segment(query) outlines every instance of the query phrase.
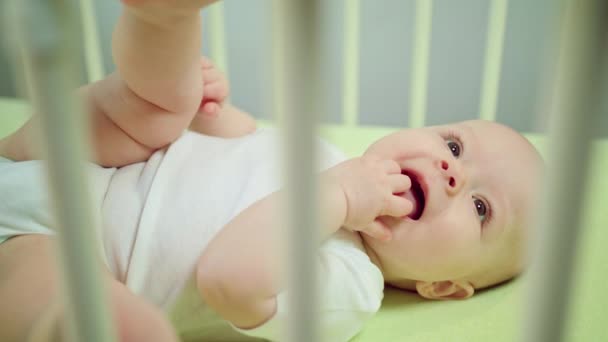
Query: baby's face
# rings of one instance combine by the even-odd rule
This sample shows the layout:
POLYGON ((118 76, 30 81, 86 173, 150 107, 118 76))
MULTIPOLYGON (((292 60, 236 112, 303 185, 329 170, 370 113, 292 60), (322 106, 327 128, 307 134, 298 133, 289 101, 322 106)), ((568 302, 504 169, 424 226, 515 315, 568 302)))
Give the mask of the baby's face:
POLYGON ((385 242, 363 235, 367 248, 372 250, 372 258, 382 268, 386 281, 397 286, 406 287, 409 281, 435 282, 450 280, 466 281, 476 288, 486 287, 508 279, 520 271, 524 264, 526 232, 533 218, 542 161, 534 148, 524 137, 509 128, 492 122, 480 121, 469 121, 450 125, 400 131, 384 138, 371 145, 366 153, 397 161, 405 174, 411 178, 412 189, 402 195, 414 202, 414 212, 405 218, 383 217, 378 219, 392 230, 392 240, 385 242))

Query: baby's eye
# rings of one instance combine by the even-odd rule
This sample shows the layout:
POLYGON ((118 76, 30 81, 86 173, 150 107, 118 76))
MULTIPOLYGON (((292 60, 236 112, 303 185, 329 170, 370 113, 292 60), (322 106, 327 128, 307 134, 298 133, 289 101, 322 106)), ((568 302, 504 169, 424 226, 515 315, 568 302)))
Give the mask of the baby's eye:
POLYGON ((450 151, 455 158, 459 158, 464 153, 464 146, 460 134, 454 131, 448 131, 442 136, 450 151))
POLYGON ((454 157, 459 157, 461 153, 461 149, 459 144, 456 142, 451 140, 447 140, 447 145, 454 157))
POLYGON ((487 210, 486 204, 481 200, 476 198, 474 198, 474 203, 476 210, 481 222, 484 222, 486 218, 487 210))

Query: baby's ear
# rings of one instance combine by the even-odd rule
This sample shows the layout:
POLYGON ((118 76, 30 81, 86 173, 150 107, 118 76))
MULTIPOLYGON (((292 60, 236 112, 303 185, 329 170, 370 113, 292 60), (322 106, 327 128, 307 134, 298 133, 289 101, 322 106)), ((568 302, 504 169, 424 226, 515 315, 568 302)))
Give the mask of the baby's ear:
POLYGON ((474 293, 474 288, 472 284, 466 281, 449 281, 426 282, 420 281, 416 282, 416 289, 419 295, 428 299, 465 299, 471 297, 474 293))

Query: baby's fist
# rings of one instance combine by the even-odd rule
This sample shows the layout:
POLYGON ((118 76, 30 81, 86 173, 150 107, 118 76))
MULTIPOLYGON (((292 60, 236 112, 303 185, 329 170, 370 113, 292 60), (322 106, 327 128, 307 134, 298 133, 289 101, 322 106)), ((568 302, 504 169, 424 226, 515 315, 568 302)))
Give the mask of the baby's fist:
POLYGON ((380 216, 388 216, 401 217, 409 214, 413 207, 412 203, 403 197, 395 195, 406 191, 412 186, 409 178, 401 173, 401 167, 393 160, 383 160, 369 156, 352 159, 338 165, 330 171, 341 186, 346 199, 347 211, 344 227, 353 231, 360 231, 375 238, 386 240, 390 240, 392 232, 376 219, 380 216))

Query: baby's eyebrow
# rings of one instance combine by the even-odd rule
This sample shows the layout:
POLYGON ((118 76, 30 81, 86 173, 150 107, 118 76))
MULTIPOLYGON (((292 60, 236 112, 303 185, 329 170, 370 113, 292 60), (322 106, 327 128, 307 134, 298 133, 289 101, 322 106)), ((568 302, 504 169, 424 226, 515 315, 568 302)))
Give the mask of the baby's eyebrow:
POLYGON ((479 138, 475 133, 475 132, 470 125, 463 123, 461 124, 456 125, 457 128, 463 131, 467 137, 468 138, 470 138, 466 140, 472 140, 475 142, 479 142, 480 139, 479 138))

